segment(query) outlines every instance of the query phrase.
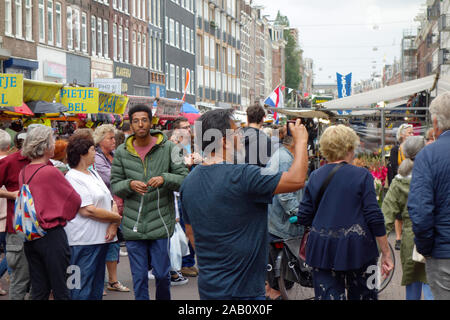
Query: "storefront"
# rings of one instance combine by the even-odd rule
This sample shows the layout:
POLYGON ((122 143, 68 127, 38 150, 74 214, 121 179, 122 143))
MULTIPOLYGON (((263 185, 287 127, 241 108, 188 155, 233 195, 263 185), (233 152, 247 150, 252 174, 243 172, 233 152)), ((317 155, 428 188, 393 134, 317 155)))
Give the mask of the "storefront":
POLYGON ((165 85, 164 85, 152 83, 150 85, 150 96, 155 97, 166 97, 166 89, 165 85))
POLYGON ((40 64, 38 71, 38 75, 37 80, 61 83, 65 83, 67 79, 66 57, 66 53, 62 51, 37 46, 37 54, 38 60, 40 64))
POLYGON ((75 84, 85 86, 89 86, 91 82, 91 76, 90 72, 85 72, 91 69, 91 59, 88 57, 67 53, 66 55, 67 77, 67 82, 75 84))
POLYGON ((122 94, 132 95, 137 96, 150 96, 149 87, 149 73, 147 69, 137 67, 122 63, 114 62, 114 69, 113 78, 122 79, 122 94))
POLYGON ((132 74, 132 69, 131 65, 122 63, 114 62, 113 66, 113 74, 112 78, 119 79, 123 80, 122 81, 122 94, 133 95, 134 95, 133 85, 132 74))
POLYGON ((90 67, 91 73, 91 80, 93 83, 94 79, 110 79, 114 77, 113 68, 113 63, 111 60, 107 60, 99 58, 91 57, 91 63, 90 67))
POLYGON ((25 79, 35 79, 35 72, 39 67, 38 61, 25 59, 21 58, 9 58, 3 62, 4 73, 24 74, 23 75, 25 79))
POLYGON ((134 95, 139 96, 148 96, 150 95, 149 90, 150 81, 149 77, 149 73, 148 69, 140 68, 133 66, 132 67, 132 82, 134 95))

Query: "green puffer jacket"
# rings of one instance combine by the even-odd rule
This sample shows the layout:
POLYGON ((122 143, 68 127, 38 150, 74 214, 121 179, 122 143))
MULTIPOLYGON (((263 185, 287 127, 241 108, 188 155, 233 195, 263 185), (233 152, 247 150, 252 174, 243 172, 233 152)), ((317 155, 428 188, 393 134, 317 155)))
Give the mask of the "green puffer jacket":
POLYGON ((415 282, 427 283, 425 268, 425 264, 416 262, 412 260, 412 256, 414 244, 414 234, 412 228, 412 224, 407 207, 408 196, 410 187, 411 177, 405 177, 398 175, 393 179, 382 205, 382 211, 384 215, 387 234, 388 234, 394 229, 395 217, 398 213, 401 213, 403 222, 402 233, 402 237, 400 255, 403 273, 401 285, 405 286, 415 282))
POLYGON ((115 153, 111 171, 111 187, 113 193, 124 200, 124 209, 122 223, 122 230, 125 240, 154 240, 168 237, 167 230, 170 238, 173 234, 175 225, 175 212, 173 191, 177 191, 184 179, 188 175, 188 171, 183 162, 175 163, 171 161, 172 155, 176 153, 175 146, 161 131, 151 130, 150 134, 157 138, 157 143, 146 156, 144 163, 133 146, 134 135, 127 138, 126 142, 118 147, 115 153), (137 222, 142 196, 130 188, 131 180, 137 180, 147 183, 151 177, 162 176, 165 182, 159 188, 159 211, 158 207, 158 190, 150 187, 143 200, 141 214, 137 222), (137 224, 137 232, 132 231, 137 224))

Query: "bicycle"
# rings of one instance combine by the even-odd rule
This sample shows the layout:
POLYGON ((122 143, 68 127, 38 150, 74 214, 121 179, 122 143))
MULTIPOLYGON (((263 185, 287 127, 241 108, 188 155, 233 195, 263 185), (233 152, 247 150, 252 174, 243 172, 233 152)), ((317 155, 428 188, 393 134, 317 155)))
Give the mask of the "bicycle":
MULTIPOLYGON (((276 257, 274 260, 274 265, 268 265, 268 272, 274 272, 274 276, 278 284, 280 293, 283 300, 314 300, 314 292, 312 278, 312 268, 307 265, 299 256, 301 240, 301 237, 277 240, 271 243, 273 252, 276 252, 276 257), (286 287, 286 280, 294 283, 290 289, 286 287)), ((377 285, 379 294, 388 286, 392 279, 395 271, 395 253, 392 245, 388 243, 394 267, 388 276, 382 279, 380 266, 381 256, 378 258, 377 267, 374 274, 375 276, 373 285, 377 285)))

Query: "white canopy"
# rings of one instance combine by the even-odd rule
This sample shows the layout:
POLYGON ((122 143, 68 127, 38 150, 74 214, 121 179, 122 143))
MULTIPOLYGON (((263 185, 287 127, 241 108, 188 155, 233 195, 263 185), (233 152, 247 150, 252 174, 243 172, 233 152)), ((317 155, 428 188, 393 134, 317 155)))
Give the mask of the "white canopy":
MULTIPOLYGON (((359 107, 369 107, 372 105, 382 101, 390 101, 409 96, 422 91, 431 89, 435 81, 436 75, 432 75, 426 77, 378 89, 347 97, 326 102, 321 105, 326 108, 342 108, 342 110, 350 110, 359 107)), ((438 82, 438 92, 440 93, 450 90, 450 79, 446 77, 442 77, 438 82)))

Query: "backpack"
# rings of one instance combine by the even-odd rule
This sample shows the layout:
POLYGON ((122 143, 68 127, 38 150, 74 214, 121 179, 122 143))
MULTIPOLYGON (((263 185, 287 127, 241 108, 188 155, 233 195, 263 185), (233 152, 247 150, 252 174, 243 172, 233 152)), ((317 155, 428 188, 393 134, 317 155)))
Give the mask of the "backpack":
POLYGON ((25 241, 32 241, 41 238, 46 235, 46 231, 40 227, 36 214, 33 197, 29 188, 29 184, 36 173, 41 169, 47 165, 44 165, 36 170, 30 178, 27 183, 25 183, 24 170, 22 172, 22 186, 19 194, 15 201, 14 216, 14 228, 17 234, 23 237, 25 241))

